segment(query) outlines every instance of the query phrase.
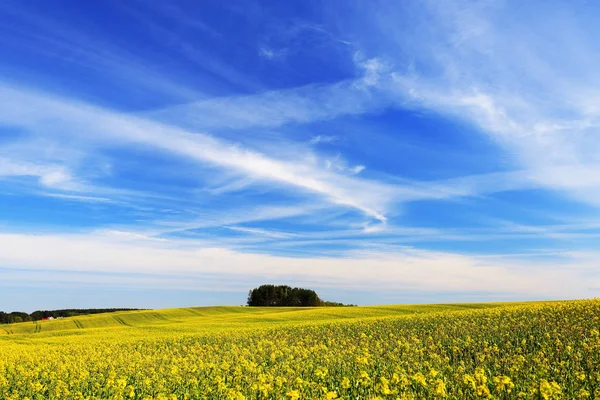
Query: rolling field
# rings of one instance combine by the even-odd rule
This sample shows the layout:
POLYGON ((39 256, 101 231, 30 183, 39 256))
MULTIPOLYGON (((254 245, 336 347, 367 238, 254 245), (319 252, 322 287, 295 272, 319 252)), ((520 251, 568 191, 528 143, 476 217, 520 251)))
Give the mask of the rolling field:
POLYGON ((122 312, 0 326, 0 399, 300 399, 486 399, 600 399, 600 300, 569 302, 390 306, 338 308, 280 308, 210 307, 122 312))

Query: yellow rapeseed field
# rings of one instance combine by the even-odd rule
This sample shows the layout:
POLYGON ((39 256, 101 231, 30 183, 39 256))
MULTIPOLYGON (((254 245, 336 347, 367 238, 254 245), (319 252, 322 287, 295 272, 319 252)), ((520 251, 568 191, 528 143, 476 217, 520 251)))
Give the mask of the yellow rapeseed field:
POLYGON ((114 313, 60 320, 0 326, 0 399, 365 399, 600 399, 600 300, 519 304, 457 305, 295 309, 279 308, 219 307, 114 313))

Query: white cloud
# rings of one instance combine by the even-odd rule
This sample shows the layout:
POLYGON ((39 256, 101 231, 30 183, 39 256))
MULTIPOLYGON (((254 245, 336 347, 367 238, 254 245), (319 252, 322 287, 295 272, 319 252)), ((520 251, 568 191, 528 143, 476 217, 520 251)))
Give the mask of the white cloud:
POLYGON ((258 50, 258 54, 262 57, 269 60, 274 60, 278 58, 280 58, 286 55, 287 51, 284 47, 284 49, 276 49, 266 46, 259 46, 258 50))
POLYGON ((358 165, 351 168, 350 167, 350 172, 353 174, 357 174, 361 172, 365 169, 365 166, 363 165, 358 165))
MULTIPOLYGON (((6 38, 29 50, 42 62, 49 60, 72 63, 75 68, 85 67, 91 74, 96 73, 109 84, 118 83, 121 89, 127 90, 132 86, 147 93, 157 93, 165 97, 179 101, 201 98, 203 94, 195 90, 179 79, 173 79, 173 76, 166 77, 162 72, 159 63, 149 63, 140 57, 133 47, 128 48, 109 40, 105 40, 100 36, 88 34, 91 32, 80 29, 68 19, 57 19, 21 5, 12 5, 3 8, 3 12, 15 21, 14 29, 6 34, 6 38)), ((165 41, 169 36, 173 42, 175 38, 171 30, 168 35, 156 36, 165 41)), ((149 29, 149 33, 159 33, 149 29)))
POLYGON ((256 228, 237 226, 225 226, 225 228, 235 231, 246 233, 248 234, 262 236, 270 238, 283 239, 296 237, 297 235, 293 233, 287 232, 283 232, 279 231, 256 228))
POLYGON ((71 194, 60 193, 42 192, 34 192, 34 194, 47 197, 52 197, 62 199, 89 202, 111 203, 115 201, 105 197, 92 196, 88 196, 71 194))
POLYGON ((331 143, 335 142, 339 140, 339 136, 329 135, 319 135, 312 137, 309 143, 313 145, 321 143, 331 143))
POLYGON ((600 206, 600 183, 595 177, 600 175, 600 109, 597 105, 597 94, 600 90, 598 44, 593 40, 598 30, 585 13, 585 7, 571 7, 562 3, 548 4, 542 16, 534 3, 530 3, 518 12, 508 3, 493 1, 477 3, 454 1, 445 3, 431 2, 426 6, 412 3, 391 4, 376 11, 362 10, 373 26, 363 34, 380 39, 377 53, 395 60, 401 66, 391 73, 392 80, 379 88, 393 92, 401 106, 428 109, 470 122, 506 151, 507 156, 526 179, 540 187, 562 190, 576 199, 600 206), (395 15, 410 13, 414 18, 405 24, 398 24, 395 15))
POLYGON ((356 209, 373 218, 385 220, 384 212, 387 204, 393 197, 394 188, 384 183, 353 178, 322 169, 310 159, 284 160, 233 144, 202 133, 194 133, 181 129, 139 118, 127 116, 85 104, 70 102, 57 98, 4 86, 0 90, 0 121, 33 130, 43 129, 44 134, 70 140, 74 138, 92 143, 105 143, 127 145, 144 145, 230 170, 238 171, 252 178, 270 181, 321 195, 333 203, 356 209))
MULTIPOLYGON (((35 132, 42 132, 45 137, 64 143, 74 141, 85 144, 86 148, 96 148, 104 146, 146 146, 230 171, 240 178, 213 189, 216 194, 231 190, 238 190, 256 182, 278 183, 284 187, 318 195, 334 204, 352 208, 380 221, 387 220, 385 214, 392 204, 423 199, 441 199, 474 195, 499 191, 538 187, 545 184, 544 177, 549 174, 543 169, 467 177, 441 182, 411 182, 405 180, 398 184, 359 178, 355 176, 366 168, 362 165, 349 166, 339 155, 330 159, 322 159, 311 153, 297 155, 295 159, 288 153, 278 154, 276 148, 270 155, 219 139, 207 134, 189 131, 141 118, 129 116, 85 104, 6 86, 0 87, 0 121, 35 132)), ((10 163, 4 160, 3 173, 38 176, 42 184, 74 190, 85 190, 85 184, 76 186, 68 171, 61 167, 41 167, 28 162, 10 163)), ((593 170, 589 170, 588 178, 578 180, 581 185, 595 185, 593 170)), ((110 190, 97 191, 103 197, 110 196, 110 190)))
POLYGON ((340 154, 338 154, 333 158, 325 159, 324 164, 327 169, 344 173, 352 175, 355 175, 363 171, 366 167, 363 165, 358 165, 351 167, 347 165, 346 161, 342 159, 340 154))
POLYGON ((365 59, 364 55, 360 52, 354 53, 354 61, 357 67, 363 71, 364 73, 363 77, 355 83, 355 86, 359 88, 368 88, 377 86, 380 82, 383 75, 388 75, 390 71, 391 67, 385 63, 379 58, 375 58, 365 59))
POLYGON ((482 258, 449 253, 421 251, 409 248, 397 249, 392 252, 356 252, 345 257, 336 259, 323 257, 293 258, 235 252, 222 248, 203 248, 186 243, 184 247, 172 242, 149 242, 143 238, 132 237, 125 241, 121 238, 108 235, 23 235, 6 233, 0 235, 0 241, 3 245, 0 254, 0 265, 18 265, 17 270, 37 269, 43 271, 100 272, 111 274, 141 273, 152 275, 188 276, 195 279, 205 276, 246 278, 308 282, 319 282, 318 287, 358 288, 368 290, 395 290, 483 292, 546 296, 588 296, 589 288, 600 285, 600 277, 594 272, 596 255, 579 254, 572 260, 541 264, 512 260, 482 258))
POLYGON ((266 221, 290 218, 295 218, 300 216, 313 215, 323 213, 332 214, 331 205, 316 204, 305 204, 281 206, 267 205, 261 205, 221 210, 204 210, 199 214, 194 212, 190 215, 186 214, 184 220, 180 217, 173 220, 164 220, 154 221, 148 225, 138 224, 134 229, 130 226, 114 227, 114 230, 123 231, 135 230, 134 234, 138 234, 149 237, 156 237, 162 235, 177 234, 216 227, 231 226, 261 221, 266 221))
POLYGON ((38 164, 5 158, 0 157, 0 177, 5 177, 26 176, 37 177, 42 185, 52 188, 64 188, 69 189, 77 186, 70 173, 63 166, 57 165, 38 164))
POLYGON ((259 54, 264 57, 270 59, 271 59, 274 57, 274 53, 271 49, 263 47, 260 47, 259 50, 259 54))
POLYGON ((108 229, 104 229, 96 232, 95 234, 97 235, 118 238, 118 239, 139 241, 139 240, 162 241, 167 241, 166 239, 154 237, 149 236, 134 232, 123 231, 119 230, 108 229))
POLYGON ((368 225, 363 228, 363 233, 371 234, 384 232, 386 229, 386 225, 384 224, 377 224, 375 225, 368 225))
POLYGON ((331 84, 314 84, 282 90, 270 91, 244 96, 217 97, 192 103, 164 108, 147 114, 151 118, 188 129, 201 130, 216 128, 227 128, 238 129, 256 127, 277 127, 287 124, 301 124, 332 119, 349 115, 358 115, 375 112, 389 105, 389 101, 379 95, 375 96, 370 93, 370 87, 365 87, 362 77, 352 80, 342 81, 331 84))
POLYGON ((214 186, 207 189, 208 192, 215 195, 240 191, 250 186, 256 182, 252 178, 244 177, 240 179, 232 179, 227 182, 220 185, 214 186))

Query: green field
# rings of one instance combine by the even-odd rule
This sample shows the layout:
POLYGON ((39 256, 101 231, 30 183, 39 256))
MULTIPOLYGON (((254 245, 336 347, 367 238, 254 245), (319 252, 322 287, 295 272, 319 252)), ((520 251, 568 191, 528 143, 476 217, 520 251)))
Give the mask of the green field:
POLYGON ((483 303, 477 304, 422 305, 402 305, 359 307, 307 308, 297 307, 242 307, 236 306, 199 307, 172 309, 132 311, 79 316, 49 321, 37 321, 0 326, 0 335, 21 335, 36 334, 36 337, 51 337, 56 335, 83 334, 90 336, 101 335, 103 328, 112 331, 123 329, 129 335, 146 335, 150 332, 163 332, 167 329, 172 332, 197 333, 226 330, 251 329, 258 327, 301 324, 308 324, 357 319, 386 317, 443 311, 496 307, 501 306, 501 303, 483 303))
POLYGON ((120 312, 44 321, 4 325, 0 327, 0 399, 301 399, 512 399, 594 399, 600 397, 600 300, 559 302, 378 306, 374 307, 304 308, 207 307, 120 312))

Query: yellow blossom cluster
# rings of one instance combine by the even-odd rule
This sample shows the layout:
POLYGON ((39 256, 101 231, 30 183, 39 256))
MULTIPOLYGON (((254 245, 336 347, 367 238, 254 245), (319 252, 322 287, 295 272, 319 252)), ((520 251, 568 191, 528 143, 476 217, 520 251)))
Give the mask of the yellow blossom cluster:
MULTIPOLYGON (((479 309, 462 307, 440 311, 407 313, 389 312, 387 316, 381 315, 329 320, 324 317, 332 311, 325 308, 308 313, 310 320, 295 316, 286 323, 273 323, 273 314, 284 312, 280 308, 258 314, 247 320, 247 329, 175 330, 172 324, 127 326, 59 331, 48 334, 4 334, 0 336, 0 399, 14 400, 69 399, 236 399, 546 399, 600 399, 600 300, 585 301, 498 305, 479 309)), ((244 308, 240 308, 232 313, 244 314, 244 308)), ((220 314, 205 318, 226 318, 220 314)))

